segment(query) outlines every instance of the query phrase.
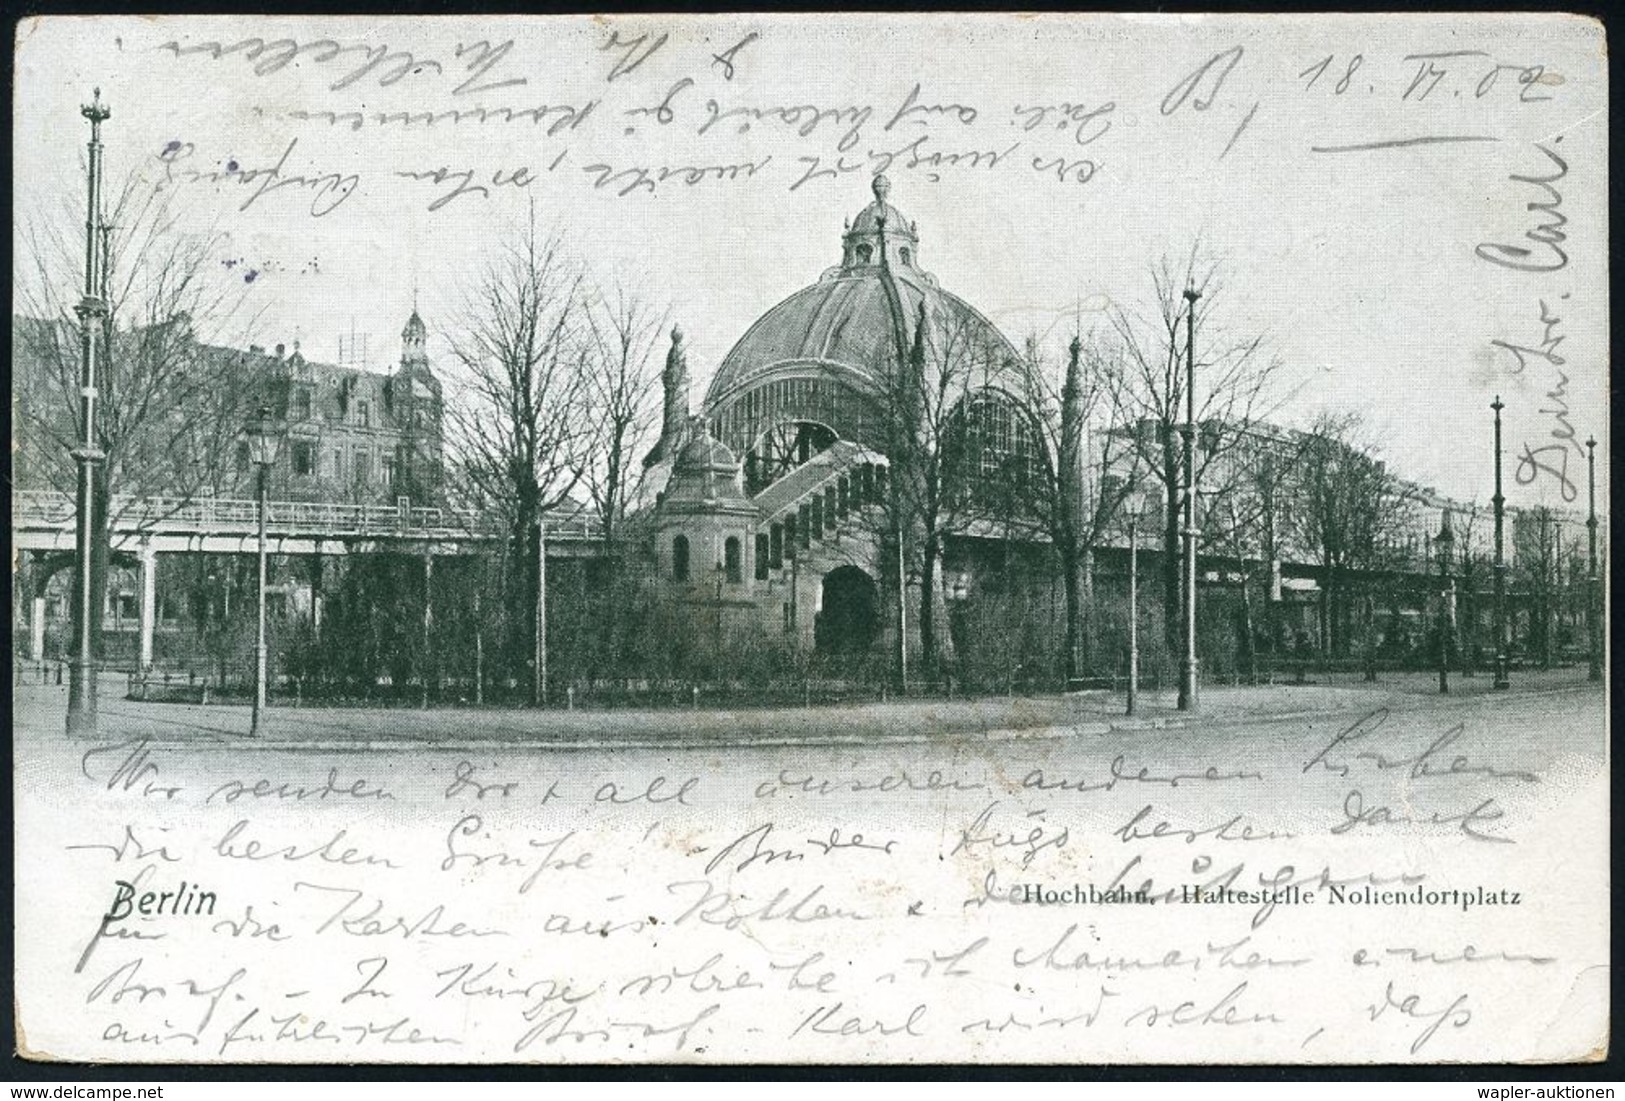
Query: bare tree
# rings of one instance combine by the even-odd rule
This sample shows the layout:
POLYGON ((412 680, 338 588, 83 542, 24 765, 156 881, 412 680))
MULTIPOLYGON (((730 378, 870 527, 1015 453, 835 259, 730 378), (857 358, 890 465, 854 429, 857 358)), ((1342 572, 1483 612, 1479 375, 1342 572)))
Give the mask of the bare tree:
MULTIPOLYGON (((1245 445, 1244 428, 1274 412, 1274 385, 1282 361, 1267 354, 1262 335, 1234 335, 1223 322, 1228 300, 1220 263, 1205 256, 1199 241, 1179 265, 1165 256, 1151 269, 1152 301, 1144 310, 1119 305, 1110 314, 1123 354, 1107 362, 1105 373, 1120 430, 1127 435, 1136 465, 1161 486, 1166 504, 1162 561, 1165 608, 1174 610, 1181 605, 1181 521, 1185 476, 1181 430, 1187 415, 1187 346, 1194 345, 1196 355, 1198 443, 1194 450, 1195 477, 1205 494, 1223 490, 1209 475, 1233 476, 1238 465, 1222 462, 1234 448, 1245 445), (1194 335, 1187 332, 1191 317, 1186 288, 1196 291, 1194 335)), ((1166 617, 1169 647, 1178 647, 1179 616, 1166 617)), ((1222 522, 1222 517, 1209 515, 1209 523, 1222 522)))
POLYGON ((1456 539, 1457 560, 1453 568, 1460 581, 1460 593, 1457 634, 1463 674, 1473 676, 1481 658, 1481 603, 1479 589, 1492 564, 1482 547, 1485 526, 1490 520, 1489 514, 1473 503, 1465 510, 1456 514, 1454 524, 1456 539))
POLYGON ((620 539, 630 503, 636 499, 646 467, 639 459, 644 454, 657 418, 656 346, 669 314, 655 309, 648 299, 620 284, 592 296, 586 308, 584 371, 582 401, 588 435, 578 474, 601 522, 605 554, 601 582, 585 632, 595 661, 615 667, 627 657, 624 607, 636 600, 620 539))
POLYGON ((1377 457, 1376 448, 1363 438, 1363 424, 1357 415, 1324 413, 1316 420, 1297 464, 1297 530, 1304 550, 1317 558, 1321 569, 1321 645, 1324 653, 1345 652, 1349 641, 1349 610, 1347 598, 1350 574, 1374 569, 1379 563, 1382 548, 1404 519, 1400 485, 1377 457))
POLYGON ((1204 494, 1206 519, 1201 535, 1203 550, 1235 564, 1240 580, 1240 603, 1237 609, 1238 669, 1251 679, 1257 679, 1258 638, 1262 634, 1268 652, 1275 653, 1281 640, 1275 582, 1277 565, 1298 549, 1296 501, 1300 460, 1314 439, 1312 434, 1256 423, 1229 429, 1230 447, 1218 469, 1208 468, 1209 481, 1217 487, 1204 494), (1255 609, 1262 593, 1264 600, 1263 624, 1255 609))
POLYGON ((1137 488, 1133 468, 1125 475, 1116 459, 1128 441, 1110 420, 1115 411, 1105 381, 1110 351, 1098 336, 1074 336, 1068 347, 1064 369, 1058 370, 1043 356, 1036 336, 1028 339, 1020 371, 1020 402, 1032 419, 1042 444, 1035 454, 1037 476, 1027 487, 1021 504, 1049 536, 1058 559, 1065 595, 1065 676, 1069 681, 1084 675, 1092 664, 1091 636, 1093 615, 1092 557, 1118 518, 1121 508, 1137 488))
POLYGON ((903 556, 918 573, 921 598, 919 610, 920 666, 926 679, 934 678, 939 660, 938 574, 946 536, 966 530, 978 520, 996 522, 1003 517, 1016 480, 1027 476, 1015 461, 1001 465, 997 460, 1006 458, 985 447, 978 405, 985 399, 997 411, 1001 369, 1018 370, 1017 363, 1003 355, 978 317, 943 306, 931 311, 923 300, 915 314, 911 336, 898 321, 891 345, 880 354, 896 366, 883 365, 875 373, 881 381, 875 403, 891 469, 888 498, 875 515, 884 526, 881 537, 901 540, 903 556))
MULTIPOLYGON (((227 478, 247 414, 264 395, 264 380, 245 368, 245 354, 210 342, 241 346, 254 320, 246 308, 247 283, 222 266, 223 235, 216 231, 185 232, 172 194, 137 170, 128 174, 113 194, 101 242, 107 311, 98 341, 104 350, 99 377, 95 444, 106 458, 92 469, 91 638, 98 644, 114 527, 153 524, 203 491, 219 488, 227 478)), ((19 487, 72 493, 76 475, 71 453, 81 442, 79 324, 74 312, 83 286, 84 212, 68 201, 24 214, 16 234, 16 312, 13 329, 14 409, 19 487)))
POLYGON ((630 501, 634 500, 643 468, 637 459, 644 453, 656 419, 657 374, 655 350, 670 313, 657 310, 645 297, 620 285, 595 295, 585 307, 585 346, 582 402, 589 436, 578 475, 602 521, 605 546, 611 551, 630 501))
POLYGON ((593 435, 585 410, 590 328, 583 269, 557 236, 539 236, 533 209, 528 222, 503 243, 475 282, 453 326, 449 344, 460 372, 447 405, 448 434, 467 502, 503 516, 513 568, 504 571, 516 592, 508 602, 513 663, 523 665, 527 639, 535 639, 542 518, 566 504, 583 476, 593 435))
POLYGON ((1513 587, 1527 595, 1526 635, 1522 642, 1525 653, 1537 659, 1541 668, 1552 668, 1558 658, 1560 584, 1567 547, 1578 548, 1576 543, 1565 540, 1563 513, 1547 505, 1540 505, 1512 513, 1511 527, 1513 587))

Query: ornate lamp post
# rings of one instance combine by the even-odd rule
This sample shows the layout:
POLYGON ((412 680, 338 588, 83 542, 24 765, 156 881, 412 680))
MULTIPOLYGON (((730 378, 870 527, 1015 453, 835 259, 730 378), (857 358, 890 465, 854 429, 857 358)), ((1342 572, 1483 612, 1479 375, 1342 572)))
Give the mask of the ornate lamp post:
POLYGON ((1197 711, 1199 668, 1196 652, 1196 623, 1197 533, 1195 456, 1195 388, 1194 331, 1196 305, 1201 293, 1189 286, 1183 293, 1188 304, 1187 323, 1187 375, 1186 394, 1187 416, 1182 428, 1184 438, 1183 453, 1185 481, 1184 522, 1185 580, 1184 605, 1184 651, 1177 708, 1182 711, 1197 711))
POLYGON ((88 148, 85 277, 83 294, 75 310, 80 323, 81 349, 80 390, 80 443, 71 453, 77 467, 74 628, 75 651, 70 667, 67 733, 93 735, 97 729, 93 557, 96 465, 106 457, 97 447, 96 416, 99 395, 97 369, 98 337, 109 306, 100 293, 104 285, 105 239, 101 226, 102 149, 99 125, 111 116, 96 88, 93 104, 81 107, 81 113, 92 125, 88 148))
POLYGON ((1450 512, 1447 508, 1442 513, 1441 527, 1434 539, 1437 550, 1440 584, 1440 605, 1438 625, 1439 639, 1439 692, 1449 693, 1448 672, 1450 633, 1449 598, 1451 556, 1454 543, 1450 512))
POLYGON ((1598 553, 1597 531, 1598 527, 1595 494, 1595 437, 1587 439, 1589 513, 1587 522, 1588 534, 1587 617, 1588 633, 1588 680, 1595 682, 1602 680, 1601 612, 1602 606, 1597 557, 1598 553))
POLYGON ((250 734, 258 735, 267 700, 268 654, 267 631, 267 600, 268 570, 267 536, 269 474, 278 457, 284 433, 283 427, 273 418, 269 409, 262 406, 246 431, 249 448, 249 456, 257 471, 257 603, 256 670, 250 734))
POLYGON ((1505 589, 1507 567, 1504 552, 1504 526, 1505 504, 1502 480, 1502 431, 1501 412, 1504 407, 1498 394, 1490 406, 1494 412, 1494 455, 1495 463, 1493 508, 1494 512, 1493 614, 1495 641, 1494 674, 1493 687, 1498 690, 1509 689, 1505 589))

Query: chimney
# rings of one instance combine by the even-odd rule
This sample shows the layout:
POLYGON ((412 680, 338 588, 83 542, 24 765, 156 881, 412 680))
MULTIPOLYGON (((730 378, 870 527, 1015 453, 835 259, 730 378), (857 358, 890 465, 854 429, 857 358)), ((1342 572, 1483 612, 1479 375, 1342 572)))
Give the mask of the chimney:
POLYGON ((284 357, 285 351, 285 343, 278 343, 275 347, 275 352, 276 358, 281 359, 284 357))

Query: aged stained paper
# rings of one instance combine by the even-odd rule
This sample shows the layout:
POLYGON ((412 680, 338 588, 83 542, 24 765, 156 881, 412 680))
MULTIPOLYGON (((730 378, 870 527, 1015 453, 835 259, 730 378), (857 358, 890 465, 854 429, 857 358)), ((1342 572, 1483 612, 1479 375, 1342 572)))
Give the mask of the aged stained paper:
POLYGON ((16 1017, 20 1047, 34 1059, 152 1062, 1405 1062, 1598 1060, 1608 1045, 1607 417, 1607 74, 1601 26, 1572 16, 1156 17, 955 15, 41 19, 17 30, 13 308, 16 1017))

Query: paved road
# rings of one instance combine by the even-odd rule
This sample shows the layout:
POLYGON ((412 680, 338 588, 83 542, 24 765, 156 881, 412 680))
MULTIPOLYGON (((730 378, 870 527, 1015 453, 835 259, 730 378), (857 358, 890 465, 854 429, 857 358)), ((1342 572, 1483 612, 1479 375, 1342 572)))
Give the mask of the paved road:
MULTIPOLYGON (((1137 729, 1196 730, 1268 719, 1389 709, 1467 706, 1559 691, 1590 691, 1583 668, 1519 674, 1512 691, 1494 694, 1490 677, 1452 675, 1450 696, 1440 698, 1434 674, 1395 674, 1369 685, 1357 676, 1311 679, 1310 683, 1252 687, 1206 687, 1199 716, 1178 712, 1174 691, 1144 693, 1137 717, 1124 716, 1122 695, 1105 692, 970 700, 916 700, 800 708, 565 710, 534 711, 514 708, 339 708, 272 706, 256 744, 343 748, 451 742, 462 745, 542 745, 555 747, 871 744, 972 737, 1047 737, 1137 729)), ((124 698, 122 678, 105 677, 98 709, 102 736, 246 743, 249 711, 241 705, 196 705, 134 702, 124 698)), ((66 688, 27 686, 15 690, 14 717, 17 727, 31 736, 51 734, 64 728, 66 688)))

